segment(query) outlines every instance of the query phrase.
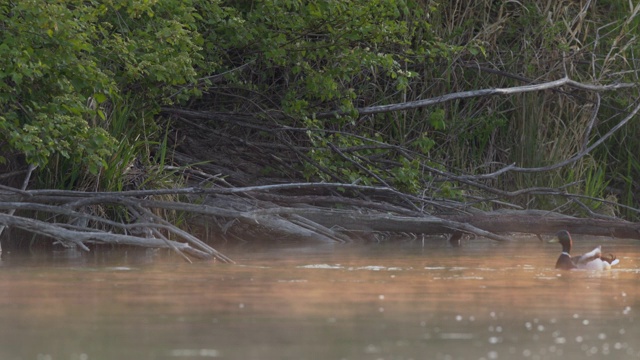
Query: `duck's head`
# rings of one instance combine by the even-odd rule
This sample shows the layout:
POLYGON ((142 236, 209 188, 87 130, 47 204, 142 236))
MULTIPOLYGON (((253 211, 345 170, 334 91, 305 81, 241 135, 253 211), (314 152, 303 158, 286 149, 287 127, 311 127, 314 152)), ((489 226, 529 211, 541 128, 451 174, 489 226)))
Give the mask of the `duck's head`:
POLYGON ((550 240, 549 239, 549 243, 559 243, 563 246, 563 251, 568 252, 569 252, 572 246, 572 240, 571 236, 569 232, 565 230, 562 230, 557 233, 556 233, 555 237, 550 240))

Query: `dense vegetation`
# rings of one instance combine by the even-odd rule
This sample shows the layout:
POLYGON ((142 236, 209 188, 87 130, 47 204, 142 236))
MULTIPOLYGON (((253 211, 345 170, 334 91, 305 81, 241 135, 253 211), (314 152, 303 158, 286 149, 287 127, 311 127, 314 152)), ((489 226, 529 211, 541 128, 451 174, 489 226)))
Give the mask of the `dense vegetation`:
POLYGON ((580 153, 623 120, 638 103, 637 86, 602 92, 565 88, 503 96, 466 98, 413 109, 360 116, 357 109, 429 98, 462 91, 520 86, 568 77, 585 84, 636 83, 640 7, 619 1, 570 1, 545 0, 524 2, 399 0, 127 1, 52 1, 18 0, 0 4, 0 158, 8 170, 28 164, 38 165, 38 186, 66 189, 121 190, 127 186, 127 171, 137 159, 153 170, 146 187, 171 186, 178 178, 167 176, 171 147, 180 147, 180 137, 167 135, 176 125, 167 114, 178 108, 247 116, 251 121, 199 122, 217 136, 219 153, 235 144, 255 152, 261 174, 273 178, 383 185, 427 198, 456 200, 485 209, 503 206, 550 209, 583 215, 595 211, 637 220, 640 162, 637 152, 640 124, 634 119, 576 162, 550 170, 530 171, 525 169, 547 167, 580 153), (282 162, 268 162, 259 156, 285 150, 293 155, 282 162), (512 163, 524 169, 481 178, 512 163), (512 192, 539 186, 551 191, 512 192), (563 192, 585 196, 567 198, 563 192))

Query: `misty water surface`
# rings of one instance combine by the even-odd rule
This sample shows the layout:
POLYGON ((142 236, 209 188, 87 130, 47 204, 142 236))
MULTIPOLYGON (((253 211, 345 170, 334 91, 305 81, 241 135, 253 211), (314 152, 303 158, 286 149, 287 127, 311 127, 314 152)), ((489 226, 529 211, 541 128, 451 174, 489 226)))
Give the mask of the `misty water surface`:
POLYGON ((576 239, 575 252, 585 252, 601 242, 605 252, 614 252, 622 263, 611 272, 597 273, 583 271, 561 272, 552 268, 561 248, 526 237, 513 244, 501 245, 482 239, 467 242, 463 248, 451 248, 444 240, 424 245, 419 241, 382 244, 311 245, 307 244, 249 245, 220 248, 238 263, 233 265, 210 262, 186 264, 177 256, 136 252, 81 255, 42 256, 3 254, 0 272, 0 359, 452 359, 573 359, 596 358, 631 359, 640 357, 640 242, 634 240, 576 239))

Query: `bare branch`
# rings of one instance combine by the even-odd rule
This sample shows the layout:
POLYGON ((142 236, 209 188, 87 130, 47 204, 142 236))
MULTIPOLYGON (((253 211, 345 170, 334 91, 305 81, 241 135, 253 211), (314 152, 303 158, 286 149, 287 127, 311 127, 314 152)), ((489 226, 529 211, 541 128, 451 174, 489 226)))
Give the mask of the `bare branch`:
MULTIPOLYGON (((27 188, 29 182, 32 174, 34 170, 35 170, 37 166, 33 165, 29 165, 27 171, 26 170, 27 173, 23 181, 23 183, 20 190, 23 191, 27 188)), ((1 236, 6 226, 6 225, 2 224, 4 225, 0 225, 0 236, 1 236)), ((13 208, 9 210, 8 215, 10 216, 14 214, 16 209, 14 208, 13 208)), ((2 248, 0 245, 0 255, 2 252, 2 248)))
MULTIPOLYGON (((510 88, 498 88, 467 91, 448 94, 433 98, 400 103, 361 108, 355 109, 360 116, 389 112, 402 111, 424 107, 455 100, 476 97, 499 95, 507 95, 545 90, 557 88, 565 85, 582 90, 598 92, 617 90, 623 88, 629 88, 638 87, 638 84, 632 83, 624 83, 605 85, 584 84, 565 77, 558 80, 537 84, 519 86, 510 88)), ((339 111, 333 111, 315 114, 317 118, 323 118, 342 115, 346 113, 339 111)))
MULTIPOLYGON (((149 238, 142 238, 133 236, 94 231, 90 232, 86 232, 72 231, 59 226, 38 220, 4 214, 0 214, 0 223, 22 229, 31 232, 77 245, 85 251, 90 251, 83 243, 87 242, 108 243, 117 244, 163 248, 170 247, 167 243, 161 239, 149 238)), ((173 246, 193 256, 204 259, 212 257, 211 255, 192 248, 187 243, 171 242, 173 246)))
POLYGON ((542 167, 530 168, 518 167, 513 164, 489 174, 466 176, 463 178, 470 179, 475 179, 492 178, 508 171, 527 173, 549 171, 569 165, 579 160, 589 153, 618 131, 621 128, 627 124, 640 110, 640 102, 638 102, 634 109, 623 119, 618 124, 612 128, 604 135, 596 141, 590 146, 584 149, 577 154, 563 161, 548 166, 542 167))

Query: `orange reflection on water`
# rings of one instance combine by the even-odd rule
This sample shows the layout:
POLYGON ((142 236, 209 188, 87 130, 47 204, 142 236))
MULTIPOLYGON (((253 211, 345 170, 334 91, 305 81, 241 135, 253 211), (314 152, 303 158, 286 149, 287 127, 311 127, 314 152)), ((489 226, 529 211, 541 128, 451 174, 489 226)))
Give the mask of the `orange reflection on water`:
MULTIPOLYGON (((460 248, 450 248, 444 243, 423 247, 419 244, 345 245, 319 247, 287 246, 225 250, 239 265, 204 263, 188 265, 173 257, 148 264, 88 264, 81 266, 0 266, 0 358, 35 358, 40 353, 67 360, 84 354, 90 358, 168 358, 221 357, 242 359, 323 358, 367 359, 372 358, 423 358, 426 352, 433 358, 489 359, 494 358, 577 358, 609 354, 618 359, 639 357, 640 327, 636 325, 640 308, 640 253, 637 242, 618 240, 605 243, 606 251, 618 254, 622 261, 616 270, 604 273, 582 271, 562 272, 552 269, 560 248, 528 240, 502 246, 479 240, 460 248)), ((576 251, 588 251, 593 242, 576 243, 576 251)))

